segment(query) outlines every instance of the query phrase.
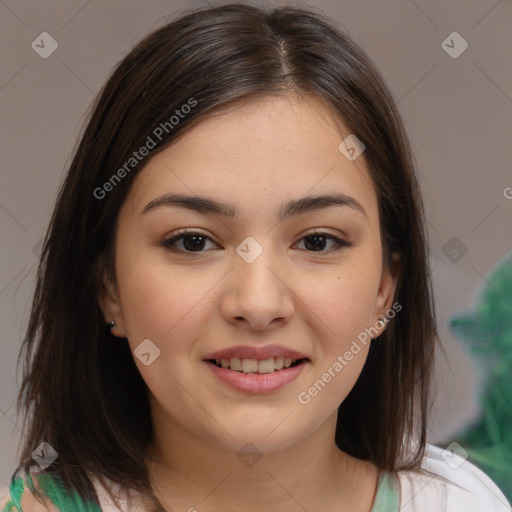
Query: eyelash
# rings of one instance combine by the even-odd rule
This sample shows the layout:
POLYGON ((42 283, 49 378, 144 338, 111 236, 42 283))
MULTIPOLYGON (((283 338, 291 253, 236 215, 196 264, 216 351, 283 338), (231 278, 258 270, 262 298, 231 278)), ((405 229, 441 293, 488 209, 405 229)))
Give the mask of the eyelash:
MULTIPOLYGON (((180 230, 178 235, 172 237, 161 242, 161 245, 165 248, 170 251, 188 254, 200 254, 207 251, 188 251, 178 250, 172 245, 182 239, 187 235, 199 235, 204 238, 213 242, 209 237, 200 232, 190 230, 180 230)), ((305 251, 312 253, 329 253, 336 252, 344 248, 353 246, 352 244, 346 241, 327 233, 319 231, 314 231, 303 236, 299 241, 299 242, 309 237, 315 236, 319 236, 335 241, 336 247, 326 251, 305 251)))

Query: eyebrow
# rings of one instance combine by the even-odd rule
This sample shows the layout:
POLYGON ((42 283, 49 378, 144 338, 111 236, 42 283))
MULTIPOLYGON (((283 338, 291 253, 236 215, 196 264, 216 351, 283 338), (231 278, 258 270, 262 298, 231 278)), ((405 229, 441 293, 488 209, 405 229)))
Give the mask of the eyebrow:
MULTIPOLYGON (((158 197, 148 203, 141 212, 141 215, 149 211, 162 206, 171 207, 180 207, 195 211, 204 215, 214 214, 226 217, 236 217, 238 213, 237 207, 233 204, 219 201, 208 197, 192 196, 180 194, 169 193, 158 197)), ((348 207, 360 213, 367 219, 365 210, 357 200, 345 194, 339 193, 334 194, 306 196, 302 198, 288 201, 282 204, 278 213, 278 220, 281 221, 286 218, 299 215, 333 206, 341 206, 348 207)))

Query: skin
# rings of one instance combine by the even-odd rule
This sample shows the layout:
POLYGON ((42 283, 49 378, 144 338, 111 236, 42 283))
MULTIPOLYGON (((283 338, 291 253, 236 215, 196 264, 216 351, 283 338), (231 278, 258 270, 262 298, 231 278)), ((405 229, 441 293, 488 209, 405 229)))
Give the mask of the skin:
POLYGON ((370 342, 305 406, 298 402, 297 395, 314 384, 366 327, 372 326, 392 305, 397 277, 383 267, 377 196, 362 156, 351 162, 338 150, 338 145, 350 133, 319 98, 289 96, 250 100, 209 117, 175 140, 166 150, 153 157, 138 174, 120 212, 116 243, 117 289, 106 277, 99 298, 106 322, 115 321, 114 335, 127 338, 133 352, 144 339, 150 339, 161 353, 148 367, 135 356, 134 360, 149 389, 154 438, 146 461, 156 494, 167 509, 180 510, 261 512, 271 507, 284 512, 345 510, 369 512, 374 500, 378 474, 376 466, 341 452, 334 442, 338 406, 353 387, 366 360, 370 342), (252 395, 230 388, 216 378, 202 360, 206 354, 240 344, 263 346, 274 342, 307 354, 310 360, 300 377, 273 393, 252 395), (213 197, 235 205, 240 213, 234 218, 200 214, 183 208, 164 206, 140 213, 149 202, 167 192, 213 197), (366 215, 346 206, 333 206, 276 222, 280 203, 308 195, 335 192, 347 194, 362 204, 366 215), (198 250, 178 239, 174 252, 160 245, 186 227, 207 237, 198 250), (327 238, 318 251, 306 238, 315 228, 353 244, 336 251, 336 244, 327 238), (264 250, 253 263, 247 263, 235 250, 250 235, 264 250), (236 455, 248 441, 256 446, 262 458, 249 468, 236 455))

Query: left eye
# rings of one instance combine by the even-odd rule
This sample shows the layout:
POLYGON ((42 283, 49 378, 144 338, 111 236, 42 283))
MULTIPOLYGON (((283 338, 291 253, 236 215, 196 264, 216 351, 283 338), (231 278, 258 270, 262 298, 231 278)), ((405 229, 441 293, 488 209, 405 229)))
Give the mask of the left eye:
POLYGON ((309 244, 305 244, 314 248, 313 251, 308 252, 328 252, 337 251, 345 247, 352 245, 345 241, 327 233, 319 232, 314 232, 303 237, 300 241, 305 240, 310 240, 309 244), (330 240, 334 243, 334 247, 330 250, 326 251, 322 251, 321 248, 325 243, 326 240, 330 240))
MULTIPOLYGON (((185 231, 173 237, 162 242, 162 246, 170 250, 180 252, 203 252, 204 244, 207 240, 213 243, 211 239, 202 233, 190 231, 185 231), (186 250, 177 249, 176 242, 183 242, 183 246, 186 250)), ((314 232, 303 237, 299 242, 304 240, 306 245, 313 248, 307 252, 328 252, 340 250, 341 248, 350 246, 351 244, 330 234, 319 232, 314 232), (326 240, 330 240, 334 243, 334 247, 327 251, 322 250, 326 240)))

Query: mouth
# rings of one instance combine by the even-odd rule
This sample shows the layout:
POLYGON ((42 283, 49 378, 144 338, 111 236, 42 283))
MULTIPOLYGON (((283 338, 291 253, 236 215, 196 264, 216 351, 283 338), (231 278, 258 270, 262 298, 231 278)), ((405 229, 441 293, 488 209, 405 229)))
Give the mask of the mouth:
POLYGON ((241 358, 233 357, 235 358, 205 359, 206 362, 220 368, 238 373, 253 374, 268 374, 280 372, 284 370, 305 364, 310 360, 307 358, 294 359, 287 357, 278 357, 262 359, 255 359, 241 358))
POLYGON ((276 392, 295 380, 307 370, 311 359, 303 357, 295 359, 280 356, 271 358, 266 355, 266 359, 238 358, 238 357, 214 359, 210 358, 202 360, 210 369, 213 375, 227 386, 238 391, 251 394, 262 394, 276 392))

